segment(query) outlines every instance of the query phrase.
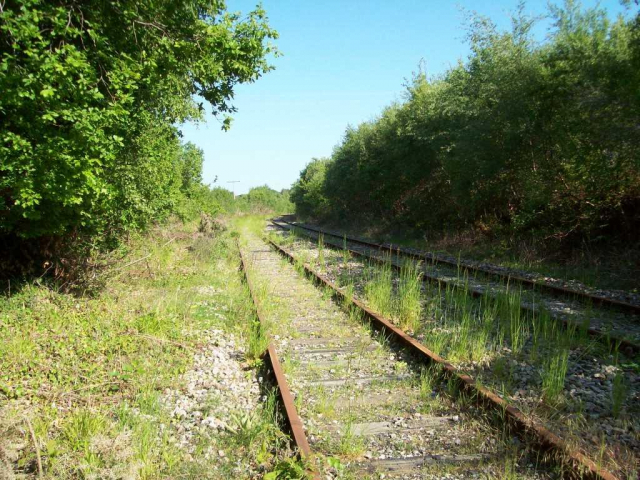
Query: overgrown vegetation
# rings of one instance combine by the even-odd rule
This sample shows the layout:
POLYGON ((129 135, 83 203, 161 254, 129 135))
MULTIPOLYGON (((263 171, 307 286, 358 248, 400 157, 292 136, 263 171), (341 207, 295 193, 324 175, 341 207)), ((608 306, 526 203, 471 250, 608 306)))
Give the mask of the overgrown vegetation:
POLYGON ((2 4, 0 23, 0 107, 4 125, 0 137, 0 239, 3 274, 30 266, 41 267, 46 260, 58 261, 70 245, 82 243, 91 247, 114 244, 124 233, 143 228, 175 212, 182 215, 217 208, 221 190, 203 187, 201 176, 202 153, 191 144, 182 145, 176 124, 202 118, 203 106, 194 99, 208 101, 215 115, 224 115, 223 127, 228 129, 234 108, 231 102, 236 84, 253 82, 272 68, 266 58, 274 52, 268 41, 276 37, 260 7, 244 16, 226 11, 225 1, 183 0, 172 2, 87 2, 22 0, 2 4))
MULTIPOLYGON (((441 277, 449 279, 446 285, 422 284, 419 274, 430 272, 416 263, 410 265, 382 252, 375 254, 377 261, 352 257, 346 262, 344 252, 325 246, 339 247, 341 242, 324 237, 321 245, 314 234, 306 235, 281 236, 274 234, 272 238, 287 245, 297 258, 306 258, 314 269, 318 267, 321 247, 324 259, 322 273, 337 284, 346 295, 357 298, 401 327, 432 351, 474 378, 477 384, 494 391, 527 414, 543 419, 552 430, 562 435, 570 444, 589 452, 601 451, 600 463, 625 478, 637 476, 637 448, 630 437, 620 435, 637 417, 637 407, 631 402, 635 364, 624 359, 626 355, 614 346, 606 346, 587 334, 592 310, 586 308, 580 321, 563 325, 555 311, 551 312, 529 292, 507 282, 494 290, 492 294, 474 298, 467 287, 474 286, 474 280, 464 268, 452 268, 441 277), (535 311, 521 309, 524 301, 536 305, 535 311), (592 378, 602 380, 602 387, 592 389, 592 378), (397 268, 391 268, 391 261, 397 262, 397 268)), ((421 395, 428 398, 433 384, 424 373, 420 380, 421 395)))
POLYGON ((634 238, 640 225, 640 166, 637 153, 640 143, 637 128, 640 121, 640 15, 611 21, 601 8, 583 10, 578 2, 568 0, 562 8, 550 7, 551 27, 546 41, 536 43, 532 31, 539 20, 525 16, 523 4, 515 14, 511 31, 499 31, 489 19, 476 15, 470 17, 467 37, 471 47, 470 57, 437 78, 429 78, 423 73, 415 75, 407 90, 406 101, 387 107, 378 119, 348 129, 330 159, 314 159, 301 173, 290 194, 299 215, 324 220, 350 221, 356 218, 385 223, 424 233, 471 228, 489 235, 522 234, 571 246, 583 241, 634 238))
MULTIPOLYGON (((42 465, 44 479, 89 478, 255 478, 255 473, 296 467, 288 458, 287 441, 279 426, 273 395, 265 391, 266 399, 253 414, 244 413, 231 404, 228 430, 194 430, 196 449, 193 455, 177 441, 178 427, 166 399, 167 388, 183 391, 183 373, 191 369, 195 357, 201 354, 208 331, 224 331, 225 340, 235 336, 248 353, 253 336, 254 316, 251 299, 239 272, 233 227, 215 235, 196 233, 196 223, 175 222, 131 240, 118 253, 121 261, 103 273, 105 286, 89 295, 76 295, 59 291, 53 282, 39 282, 14 286, 0 298, 0 478, 13 478, 11 472, 26 478, 38 478, 38 462, 42 465)), ((252 368, 246 370, 247 375, 264 375, 252 368)), ((199 407, 206 418, 207 403, 199 407)))
POLYGON ((236 198, 234 208, 236 212, 258 214, 277 214, 290 213, 294 211, 294 207, 289 198, 289 191, 285 189, 279 192, 265 185, 263 186, 251 188, 248 193, 244 195, 240 195, 236 198))

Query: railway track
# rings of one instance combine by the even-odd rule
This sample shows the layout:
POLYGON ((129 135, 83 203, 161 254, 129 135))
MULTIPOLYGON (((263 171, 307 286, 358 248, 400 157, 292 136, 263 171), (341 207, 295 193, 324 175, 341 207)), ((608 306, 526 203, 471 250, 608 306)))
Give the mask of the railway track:
MULTIPOLYGON (((548 279, 536 274, 526 274, 495 265, 458 259, 448 256, 435 254, 421 250, 387 243, 379 244, 366 239, 347 235, 346 239, 350 243, 355 243, 381 251, 408 256, 428 263, 444 265, 455 268, 480 273, 489 277, 495 277, 507 282, 515 282, 540 291, 545 291, 560 296, 580 298, 593 304, 614 307, 630 313, 640 314, 640 295, 617 291, 608 291, 596 289, 582 285, 577 286, 565 281, 554 279, 548 279)), ((317 233, 336 237, 341 240, 345 238, 345 234, 334 230, 319 228, 315 226, 297 222, 292 222, 280 216, 276 221, 317 233)))
MULTIPOLYGON (((259 238, 249 238, 242 255, 248 278, 253 278, 251 290, 265 288, 277 304, 262 309, 257 299, 260 320, 273 326, 274 335, 270 346, 284 371, 279 380, 287 383, 279 390, 291 392, 286 413, 294 411, 291 426, 303 427, 303 455, 311 459, 315 473, 351 478, 557 478, 568 473, 584 478, 615 479, 613 475, 605 471, 578 452, 572 451, 550 432, 543 432, 520 417, 522 439, 532 437, 550 451, 550 458, 557 459, 559 454, 565 462, 555 467, 533 455, 527 443, 516 440, 512 429, 521 414, 505 404, 488 391, 480 392, 471 379, 457 373, 453 367, 358 302, 343 296, 343 309, 328 299, 329 295, 341 295, 338 290, 324 292, 301 280, 298 272, 290 265, 283 264, 281 258, 259 238), (488 410, 479 407, 486 402, 498 403, 488 410), (378 330, 367 325, 377 319, 378 330), (495 428, 497 418, 504 427, 495 428)), ((287 251, 273 244, 284 255, 287 251)))
POLYGON ((533 313, 545 310, 551 318, 560 322, 566 327, 585 330, 588 334, 615 349, 619 349, 631 358, 640 352, 640 306, 606 297, 549 285, 543 285, 524 278, 489 271, 471 266, 466 266, 461 269, 457 264, 436 259, 433 255, 424 252, 387 245, 376 244, 365 240, 342 236, 337 232, 331 231, 278 219, 271 222, 280 229, 292 229, 315 240, 321 235, 325 244, 333 248, 346 249, 354 255, 378 262, 389 262, 396 270, 402 266, 402 257, 429 262, 422 270, 424 280, 450 287, 466 289, 473 297, 488 296, 494 298, 499 295, 514 290, 514 282, 525 286, 521 293, 521 307, 524 312, 533 313), (469 272, 480 275, 471 276, 469 272), (594 304, 600 307, 594 309, 594 304))

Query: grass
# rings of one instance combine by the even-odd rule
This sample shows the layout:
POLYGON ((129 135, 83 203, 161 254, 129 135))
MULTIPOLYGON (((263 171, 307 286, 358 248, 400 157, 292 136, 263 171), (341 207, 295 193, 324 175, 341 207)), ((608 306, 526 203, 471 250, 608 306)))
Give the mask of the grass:
POLYGON ((395 318, 402 329, 415 330, 418 326, 422 311, 421 293, 422 279, 422 273, 420 264, 412 261, 403 261, 395 290, 394 288, 394 277, 390 257, 386 257, 382 263, 371 262, 366 271, 367 281, 364 288, 366 300, 373 309, 385 316, 395 318))
POLYGON ((270 456, 270 451, 284 448, 287 443, 287 438, 277 426, 280 422, 277 406, 277 395, 275 390, 271 390, 267 395, 266 401, 262 404, 259 410, 251 412, 237 412, 230 415, 229 429, 231 432, 230 445, 227 445, 227 449, 236 451, 242 449, 252 453, 260 463, 270 456))
POLYGON ((348 418, 345 422, 339 440, 336 450, 335 450, 338 455, 349 458, 356 458, 365 452, 365 445, 364 436, 354 433, 353 426, 353 418, 348 418))
MULTIPOLYGON (((640 291, 638 267, 627 259, 637 256, 637 245, 612 246, 605 243, 597 248, 584 245, 567 255, 567 251, 550 249, 544 242, 532 242, 529 235, 526 240, 509 238, 494 237, 490 239, 475 231, 443 233, 431 238, 406 236, 396 232, 392 235, 385 231, 381 231, 379 222, 364 236, 375 241, 384 241, 465 259, 499 264, 513 269, 536 272, 544 276, 577 281, 598 288, 624 289, 634 292, 640 291)), ((362 224, 357 228, 341 228, 348 234, 363 236, 362 224)))
POLYGON ((318 253, 317 262, 321 269, 324 269, 326 265, 325 263, 324 244, 324 236, 325 235, 321 234, 318 237, 318 243, 317 247, 318 249, 318 253))
MULTIPOLYGON (((587 333, 594 312, 588 305, 578 323, 566 327, 552 317, 538 301, 534 292, 522 292, 519 287, 503 285, 503 293, 493 298, 483 296, 475 300, 464 288, 470 281, 468 274, 462 267, 458 268, 456 283, 463 288, 455 288, 449 285, 433 288, 426 286, 417 295, 421 310, 415 327, 401 324, 400 310, 402 271, 389 273, 389 262, 377 263, 355 260, 347 266, 357 274, 349 276, 349 296, 354 295, 413 334, 431 350, 439 354, 477 378, 480 383, 502 395, 525 412, 540 416, 553 423, 563 434, 586 450, 592 452, 591 434, 597 426, 585 420, 572 396, 564 395, 565 382, 569 374, 574 382, 576 372, 570 373, 569 363, 591 357, 605 366, 617 362, 617 353, 610 355, 608 348, 595 341, 587 333), (535 313, 525 311, 520 307, 523 299, 536 305, 535 313), (357 275, 359 268, 363 269, 365 275, 357 275)), ((624 373, 620 373, 610 390, 611 414, 615 417, 621 416, 627 401, 629 387, 624 373)), ((614 436, 608 440, 607 451, 611 456, 614 448, 623 448, 621 455, 616 453, 606 462, 610 469, 627 469, 614 466, 625 458, 624 448, 614 436)), ((328 260, 329 276, 342 277, 348 263, 328 260)), ((626 359, 622 362, 629 368, 630 363, 626 359)), ((626 416, 619 423, 628 421, 626 416)))
MULTIPOLYGON (((33 426, 46 479, 107 478, 216 478, 235 475, 219 461, 204 458, 204 454, 190 456, 170 439, 175 433, 167 410, 161 400, 163 390, 181 388, 181 374, 188 370, 201 343, 203 332, 213 327, 245 339, 248 351, 260 351, 261 333, 255 329, 252 306, 237 267, 234 235, 230 232, 211 237, 195 233, 197 225, 174 222, 131 240, 125 247, 109 255, 116 260, 111 268, 100 272, 103 287, 80 296, 64 293, 56 285, 41 281, 12 285, 11 292, 0 297, 0 431, 5 441, 2 448, 11 448, 11 468, 19 475, 35 471, 36 452, 27 428, 28 420, 33 426)), ((258 462, 251 447, 226 453, 229 464, 258 465, 265 471, 284 459, 282 452, 266 451, 258 462)), ((196 437, 200 452, 228 443, 228 433, 211 436, 196 437)), ((238 228, 261 228, 262 219, 246 217, 238 228)), ((277 419, 260 410, 260 421, 277 429, 277 419)))
POLYGON ((545 363, 542 372, 542 389, 545 399, 552 404, 558 402, 564 389, 565 380, 567 372, 569 353, 567 350, 563 350, 552 356, 545 363))
POLYGON ((612 414, 615 418, 619 417, 621 413, 628 394, 629 389, 624 377, 624 375, 618 372, 613 379, 611 396, 612 404, 612 414))
POLYGON ((522 289, 515 290, 508 285, 506 290, 497 294, 495 301, 497 316, 500 321, 500 327, 504 332, 503 338, 508 336, 510 349, 517 355, 521 352, 525 342, 529 336, 529 321, 525 317, 521 308, 522 298, 522 289))
POLYGON ((421 263, 405 260, 402 264, 400 271, 396 300, 396 313, 398 317, 401 328, 411 330, 415 330, 418 326, 422 311, 421 295, 422 277, 421 263))
POLYGON ((421 400, 426 401, 431 400, 433 396, 434 390, 438 382, 437 373, 437 368, 433 366, 427 368, 423 368, 420 373, 420 396, 421 400))
POLYGON ((382 314, 388 316, 393 313, 394 302, 393 295, 392 272, 391 263, 387 260, 380 266, 373 263, 369 265, 367 272, 368 279, 365 288, 365 296, 367 301, 372 308, 382 314))
POLYGON ((247 357, 250 362, 258 362, 266 351, 269 343, 269 339, 262 324, 257 319, 251 320, 251 326, 248 333, 248 342, 247 357))
POLYGON ((94 436, 105 429, 106 423, 105 417, 99 413, 95 413, 87 409, 80 409, 71 413, 64 424, 62 431, 62 437, 69 449, 76 451, 80 451, 90 455, 90 442, 94 436))

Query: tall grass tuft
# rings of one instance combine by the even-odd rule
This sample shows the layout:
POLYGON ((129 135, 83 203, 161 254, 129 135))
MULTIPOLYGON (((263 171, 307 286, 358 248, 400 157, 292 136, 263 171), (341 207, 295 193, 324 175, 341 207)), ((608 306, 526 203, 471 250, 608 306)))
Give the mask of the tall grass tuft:
POLYGON ((406 259, 402 264, 400 272, 400 276, 397 293, 397 303, 396 308, 401 328, 413 330, 417 328, 422 311, 421 296, 421 283, 422 278, 421 263, 417 263, 406 259))
POLYGON ((64 425, 62 429, 64 439, 72 450, 81 451, 88 451, 92 437, 96 435, 106 427, 106 421, 103 416, 86 409, 80 409, 72 414, 64 425))
POLYGON ((613 379, 612 390, 611 397, 612 395, 612 413, 615 418, 618 418, 621 412, 627 396, 628 392, 628 387, 625 381, 623 372, 618 372, 613 379))
POLYGON ((565 349, 550 357, 543 367, 542 376, 542 388, 545 399, 551 403, 557 402, 564 389, 565 380, 568 367, 568 361, 569 351, 565 349))
POLYGON ((347 242, 346 233, 343 238, 343 245, 341 253, 342 253, 343 268, 348 269, 349 269, 350 251, 349 253, 347 242))
POLYGON ((521 308, 522 294, 521 290, 511 291, 508 284, 506 292, 502 293, 497 296, 498 312, 500 319, 501 328, 509 338, 511 350, 516 354, 521 351, 529 335, 529 331, 528 322, 523 317, 523 313, 521 308))
POLYGON ((264 328, 259 320, 255 319, 250 325, 248 333, 248 342, 247 357, 252 362, 258 361, 267 349, 269 341, 264 328))
POLYGON ((318 237, 318 264, 320 268, 324 268, 325 266, 324 243, 324 236, 325 235, 321 234, 318 237))
POLYGON ((393 289, 391 265, 388 259, 379 266, 374 264, 370 264, 368 269, 369 279, 365 287, 365 295, 368 302, 372 307, 376 311, 383 315, 388 316, 393 313, 393 289))

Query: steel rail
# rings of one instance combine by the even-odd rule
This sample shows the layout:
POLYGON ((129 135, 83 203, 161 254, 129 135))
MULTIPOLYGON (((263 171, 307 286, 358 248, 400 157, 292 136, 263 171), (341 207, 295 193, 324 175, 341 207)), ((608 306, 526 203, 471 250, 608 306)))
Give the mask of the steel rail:
POLYGON ((392 244, 380 244, 360 238, 351 237, 309 225, 296 223, 281 219, 276 220, 289 225, 342 239, 377 249, 400 254, 429 262, 434 264, 441 263, 456 267, 461 266, 466 269, 479 272, 485 275, 514 281, 559 295, 571 295, 585 298, 598 305, 608 305, 640 315, 640 305, 617 299, 568 287, 541 282, 513 273, 502 273, 477 266, 466 264, 460 265, 456 262, 438 256, 430 252, 418 251, 392 244))
MULTIPOLYGON (((503 413, 517 433, 528 435, 536 440, 537 445, 554 453, 569 462, 575 475, 579 478, 584 478, 596 480, 621 480, 610 471, 600 467, 584 453, 569 446, 564 439, 549 430, 533 418, 528 417, 517 408, 509 404, 500 396, 485 387, 478 385, 472 377, 464 373, 405 332, 352 296, 347 297, 340 288, 323 275, 317 272, 308 264, 304 262, 303 267, 306 274, 319 284, 332 290, 335 297, 342 302, 347 301, 356 307, 370 320, 377 326, 421 358, 441 366, 445 374, 457 379, 459 388, 473 393, 479 404, 503 413)), ((268 239, 270 245, 291 262, 295 264, 298 260, 290 251, 268 239)))
MULTIPOLYGON (((629 340, 606 334, 596 329, 590 327, 586 329, 586 333, 610 348, 615 348, 617 347, 630 356, 640 354, 640 345, 629 340)), ((436 282, 445 286, 450 286, 457 289, 464 289, 470 293, 475 299, 484 295, 491 296, 489 289, 482 291, 469 287, 465 287, 449 280, 446 280, 423 271, 422 279, 426 282, 436 282)), ((581 328, 579 323, 563 318, 550 311, 549 316, 556 321, 560 322, 564 328, 574 327, 581 328)), ((376 257, 348 247, 345 249, 354 255, 374 261, 378 263, 383 263, 386 261, 376 257)), ((290 222, 285 222, 289 227, 284 227, 278 223, 281 220, 275 221, 272 220, 272 224, 282 229, 297 228, 306 229, 310 231, 316 231, 313 229, 297 225, 290 222)), ((521 304, 520 307, 523 312, 532 313, 536 313, 536 307, 521 304)), ((327 241, 327 245, 334 248, 343 249, 346 247, 327 241)), ((400 266, 391 262, 391 267, 396 270, 400 270, 400 266)), ((331 236, 339 238, 337 235, 329 234, 331 236)), ((346 241, 351 242, 349 236, 346 241)), ((353 243, 362 243, 355 240, 353 243)), ((413 258, 422 258, 413 256, 413 258)))
MULTIPOLYGON (((275 377, 281 401, 284 407, 287 421, 293 437, 293 440, 297 448, 301 458, 308 460, 312 459, 312 452, 304 430, 302 421, 298 414, 294 403, 294 399, 285 376, 275 348, 270 338, 268 346, 263 356, 268 359, 275 377)), ((238 243, 238 249, 241 261, 240 265, 252 299, 257 317, 261 324, 264 324, 264 317, 255 293, 255 289, 247 272, 247 263, 241 248, 238 243)), ((312 471, 308 471, 309 476, 314 479, 319 479, 317 473, 312 471)))

